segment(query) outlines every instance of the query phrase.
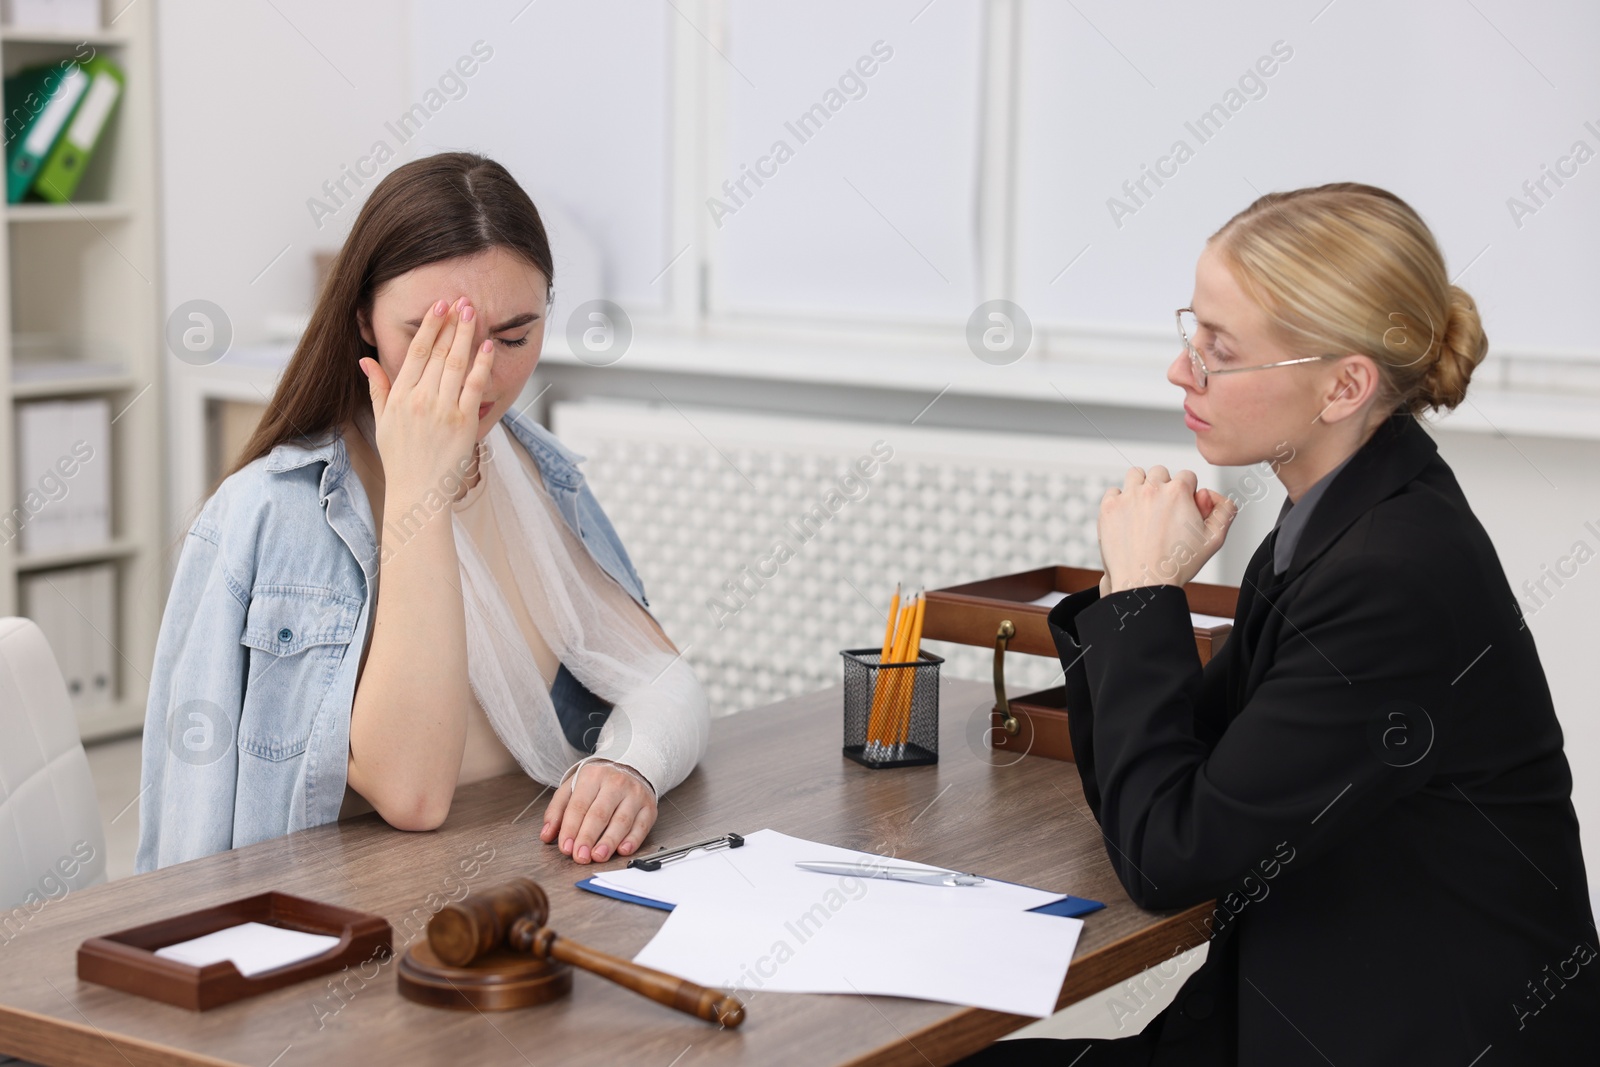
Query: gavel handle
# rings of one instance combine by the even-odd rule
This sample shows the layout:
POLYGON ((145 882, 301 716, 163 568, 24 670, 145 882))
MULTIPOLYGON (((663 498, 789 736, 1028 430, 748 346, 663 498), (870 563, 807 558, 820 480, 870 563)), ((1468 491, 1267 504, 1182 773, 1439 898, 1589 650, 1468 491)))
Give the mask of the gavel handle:
POLYGON ((744 1020, 745 1008, 737 998, 711 990, 685 979, 607 954, 558 935, 548 927, 536 925, 527 917, 514 922, 508 937, 508 945, 518 951, 527 952, 540 959, 552 958, 598 975, 664 1005, 730 1028, 738 1027, 744 1020))

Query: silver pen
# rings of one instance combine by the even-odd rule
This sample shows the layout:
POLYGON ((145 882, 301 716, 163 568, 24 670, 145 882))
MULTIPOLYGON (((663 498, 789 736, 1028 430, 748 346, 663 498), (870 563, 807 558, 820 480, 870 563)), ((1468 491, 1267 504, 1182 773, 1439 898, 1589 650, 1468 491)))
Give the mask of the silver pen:
POLYGON ((970 873, 870 863, 814 861, 798 861, 795 866, 808 871, 845 876, 872 877, 934 885, 953 886, 978 886, 985 882, 984 878, 970 873))

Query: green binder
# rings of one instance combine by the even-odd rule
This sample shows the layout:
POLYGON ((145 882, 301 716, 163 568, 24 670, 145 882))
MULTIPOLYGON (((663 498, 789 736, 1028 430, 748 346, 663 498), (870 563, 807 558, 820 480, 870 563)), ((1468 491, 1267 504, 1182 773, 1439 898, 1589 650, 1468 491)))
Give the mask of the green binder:
POLYGON ((6 80, 4 85, 7 182, 7 203, 19 203, 33 185, 55 143, 90 86, 92 78, 78 64, 50 64, 26 70, 6 80))
POLYGON ((70 201, 122 95, 124 81, 122 71, 104 57, 96 55, 85 62, 82 69, 89 77, 88 87, 62 136, 58 137, 39 171, 32 192, 46 201, 61 203, 70 201))

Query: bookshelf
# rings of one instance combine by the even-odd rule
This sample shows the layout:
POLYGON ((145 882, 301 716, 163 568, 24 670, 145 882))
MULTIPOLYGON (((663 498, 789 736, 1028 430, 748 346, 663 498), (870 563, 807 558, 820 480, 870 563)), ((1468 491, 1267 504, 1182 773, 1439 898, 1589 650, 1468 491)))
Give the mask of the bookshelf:
POLYGON ((143 723, 148 681, 166 588, 161 372, 164 350, 158 273, 153 4, 102 3, 102 30, 81 32, 0 27, 0 66, 7 77, 21 69, 73 57, 86 45, 115 61, 127 77, 123 95, 71 204, 26 203, 6 206, 0 236, 0 466, 0 502, 6 515, 21 504, 27 487, 18 481, 17 405, 37 400, 104 398, 112 416, 108 454, 112 538, 101 545, 21 552, 21 539, 0 526, 0 616, 20 614, 20 584, 27 578, 67 567, 109 563, 115 567, 110 633, 100 635, 112 648, 112 696, 99 710, 79 715, 79 731, 86 740, 136 732, 143 723), (38 366, 42 354, 67 366, 38 366))

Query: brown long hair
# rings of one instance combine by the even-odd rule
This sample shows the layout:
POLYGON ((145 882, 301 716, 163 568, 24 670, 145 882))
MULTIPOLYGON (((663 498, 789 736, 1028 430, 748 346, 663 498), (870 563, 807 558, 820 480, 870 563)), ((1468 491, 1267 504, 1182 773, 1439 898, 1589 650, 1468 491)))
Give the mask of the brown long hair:
POLYGON ((482 155, 453 151, 426 157, 399 167, 378 184, 361 209, 344 244, 335 257, 306 328, 257 427, 223 478, 286 442, 341 430, 370 399, 369 385, 357 362, 363 356, 377 357, 377 351, 361 337, 357 312, 370 315, 377 290, 391 280, 426 264, 503 248, 521 257, 553 283, 553 261, 545 229, 533 202, 504 167, 482 155))

